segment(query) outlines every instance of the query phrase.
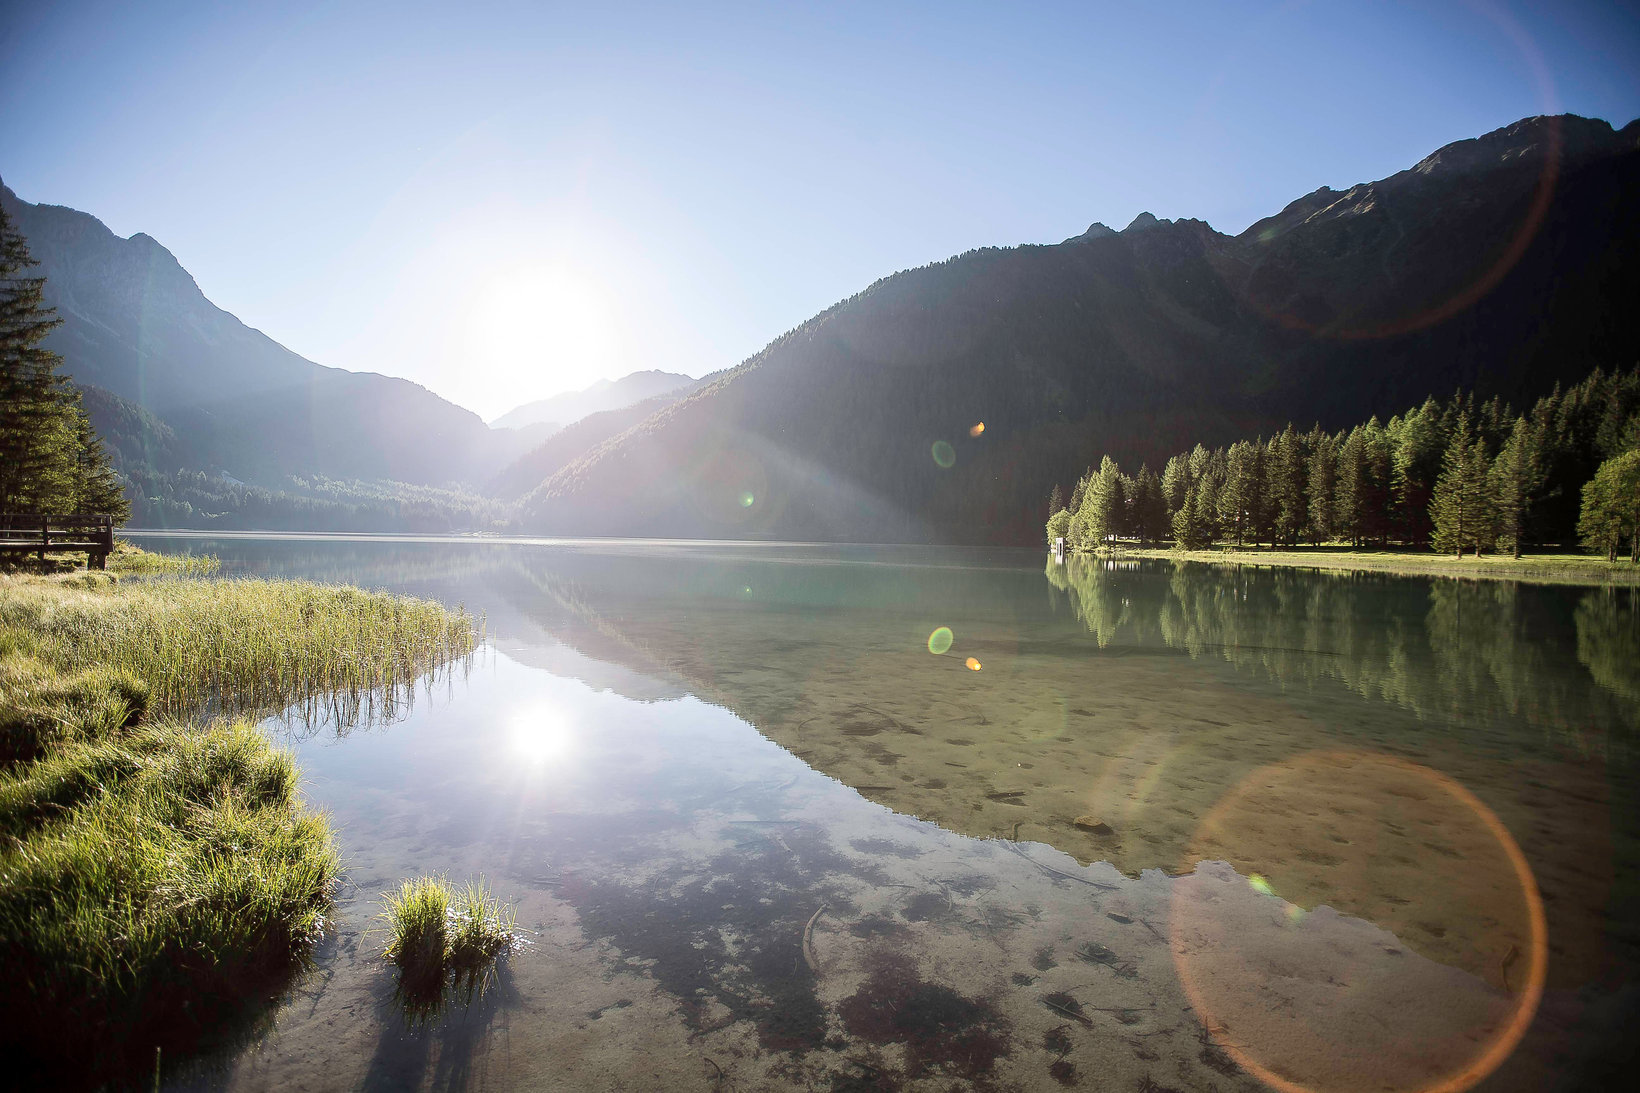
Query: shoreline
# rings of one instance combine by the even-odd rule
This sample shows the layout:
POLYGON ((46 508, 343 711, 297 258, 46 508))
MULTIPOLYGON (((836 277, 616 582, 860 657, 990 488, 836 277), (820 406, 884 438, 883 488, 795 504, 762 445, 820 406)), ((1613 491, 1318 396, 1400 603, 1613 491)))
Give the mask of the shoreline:
POLYGON ((1640 586, 1640 567, 1626 561, 1610 562, 1590 556, 1566 554, 1527 555, 1518 559, 1494 555, 1458 559, 1449 555, 1387 550, 1353 550, 1337 548, 1247 549, 1180 551, 1158 548, 1121 548, 1109 558, 1164 560, 1224 566, 1246 566, 1348 571, 1394 575, 1590 586, 1640 586))

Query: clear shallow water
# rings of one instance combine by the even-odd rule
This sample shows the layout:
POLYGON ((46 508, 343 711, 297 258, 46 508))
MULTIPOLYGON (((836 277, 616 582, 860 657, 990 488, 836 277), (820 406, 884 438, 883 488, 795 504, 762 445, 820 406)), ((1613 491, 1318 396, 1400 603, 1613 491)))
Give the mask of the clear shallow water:
POLYGON ((1640 951, 1635 741, 1640 721, 1640 636, 1632 592, 1125 563, 1044 568, 1037 554, 827 547, 146 538, 146 547, 218 553, 226 573, 318 577, 463 603, 485 615, 489 641, 468 671, 437 683, 401 721, 346 730, 269 723, 299 753, 309 801, 331 813, 350 865, 336 925, 317 961, 235 1046, 171 1082, 176 1089, 811 1088, 1422 1089, 1485 1077, 1481 1089, 1600 1088, 1628 1062, 1640 951), (484 877, 517 907, 533 943, 508 959, 492 991, 421 1026, 405 1022, 372 933, 384 890, 421 872, 484 877), (936 657, 928 636, 943 625, 954 642, 936 657))

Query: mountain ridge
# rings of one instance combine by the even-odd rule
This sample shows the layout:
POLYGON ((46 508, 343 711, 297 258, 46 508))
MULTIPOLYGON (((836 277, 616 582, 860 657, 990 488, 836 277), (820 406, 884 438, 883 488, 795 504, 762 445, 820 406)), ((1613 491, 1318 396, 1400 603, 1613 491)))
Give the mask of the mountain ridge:
POLYGON ((304 358, 210 301, 194 278, 167 248, 143 231, 122 239, 92 214, 59 205, 25 203, 0 182, 0 201, 25 238, 45 280, 44 298, 64 322, 44 343, 64 357, 63 372, 84 388, 96 388, 142 409, 170 427, 178 443, 164 447, 182 462, 166 469, 198 468, 278 487, 288 475, 317 473, 346 478, 382 478, 430 485, 479 480, 538 440, 533 432, 489 429, 476 415, 407 378, 329 367, 304 358))
POLYGON ((1624 316, 1634 289, 1640 178, 1635 126, 1562 116, 1530 119, 1439 149, 1415 168, 1341 192, 1320 188, 1231 237, 1198 220, 1162 221, 1142 213, 1123 232, 1093 231, 1058 244, 981 249, 881 279, 783 335, 718 380, 562 468, 524 499, 523 526, 546 533, 1015 542, 1038 542, 1046 493, 1105 450, 1136 466, 1198 442, 1216 443, 1297 421, 1341 424, 1464 387, 1523 400, 1600 363, 1627 364, 1640 352, 1640 325, 1624 316), (943 441, 955 460, 943 467, 927 454, 943 441))
POLYGON ((491 427, 519 428, 548 423, 562 429, 594 413, 623 408, 654 397, 673 393, 696 383, 695 378, 679 373, 671 373, 656 369, 634 371, 615 379, 600 379, 578 390, 563 392, 523 404, 492 420, 491 427))

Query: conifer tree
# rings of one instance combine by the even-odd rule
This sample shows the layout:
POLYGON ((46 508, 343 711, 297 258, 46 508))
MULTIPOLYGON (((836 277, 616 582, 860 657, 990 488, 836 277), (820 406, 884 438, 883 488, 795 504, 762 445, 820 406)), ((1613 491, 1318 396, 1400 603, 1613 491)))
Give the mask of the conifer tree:
POLYGON ((81 407, 78 393, 57 370, 62 359, 39 343, 61 322, 43 300, 44 278, 27 274, 34 264, 21 234, 0 207, 0 512, 81 512, 80 504, 96 503, 105 506, 91 511, 110 512, 122 520, 128 512, 105 453, 81 407))
POLYGON ((1133 504, 1133 529, 1144 545, 1167 538, 1169 533, 1169 520, 1161 480, 1147 465, 1143 465, 1135 481, 1133 504))
POLYGON ((1496 514, 1490 492, 1489 469, 1484 439, 1474 436, 1467 412, 1460 411, 1443 460, 1443 470, 1436 484, 1431 509, 1434 527, 1434 545, 1437 550, 1450 551, 1460 557, 1465 549, 1473 549, 1477 556, 1493 543, 1496 514))
POLYGON ((1336 502, 1339 439, 1320 432, 1318 427, 1311 441, 1308 474, 1310 530, 1313 541, 1318 544, 1332 540, 1338 533, 1336 502))
POLYGON ((1232 444, 1226 453, 1226 471, 1224 481, 1218 492, 1217 500, 1220 525, 1226 537, 1233 535, 1237 547, 1242 546, 1249 530, 1252 515, 1258 507, 1258 497, 1261 485, 1258 481, 1256 458, 1253 445, 1244 440, 1232 444))
POLYGON ((1165 465, 1161 481, 1169 518, 1182 507, 1191 481, 1191 475, 1188 455, 1175 455, 1169 459, 1165 465))
POLYGON ((1185 492, 1183 502, 1177 512, 1173 515, 1172 524, 1175 548, 1183 550, 1203 549, 1210 543, 1202 520, 1199 515, 1197 491, 1193 486, 1185 492))
POLYGON ((1527 415, 1523 414, 1516 418, 1508 437, 1491 469, 1491 493, 1496 507, 1497 527, 1499 542, 1511 550, 1513 557, 1519 558, 1525 534, 1531 503, 1541 484, 1538 444, 1527 415))
POLYGON ((1268 448, 1266 466, 1273 538, 1294 546, 1309 524, 1306 459, 1301 439, 1290 424, 1272 439, 1268 448))
POLYGON ((1400 418, 1398 428, 1393 429, 1392 490, 1399 535, 1405 544, 1417 546, 1428 543, 1431 531, 1429 508, 1434 483, 1440 472, 1445 445, 1442 410, 1431 396, 1421 407, 1400 418))

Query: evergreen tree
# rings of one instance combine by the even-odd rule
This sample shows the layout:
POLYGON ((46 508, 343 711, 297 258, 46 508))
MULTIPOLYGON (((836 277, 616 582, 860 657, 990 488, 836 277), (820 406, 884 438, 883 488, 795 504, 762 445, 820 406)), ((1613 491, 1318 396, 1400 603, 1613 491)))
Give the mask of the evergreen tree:
POLYGON ((1161 479, 1146 465, 1142 465, 1136 480, 1133 506, 1134 522, 1133 531, 1145 545, 1168 538, 1170 529, 1168 512, 1161 479))
POLYGON ((118 482, 108 464, 107 456, 84 414, 78 393, 57 370, 62 359, 39 344, 60 321, 43 301, 44 278, 26 275, 34 265, 23 238, 0 208, 0 512, 86 512, 79 505, 95 503, 122 520, 128 513, 118 482))
POLYGON ((1516 559, 1520 556, 1532 500, 1541 483, 1537 438, 1525 413, 1515 419, 1507 440, 1492 467, 1490 487, 1496 510, 1498 538, 1501 545, 1508 547, 1516 559))
POLYGON ((1242 546, 1248 532, 1252 515, 1257 509, 1261 484, 1258 480, 1256 455, 1252 444, 1244 440, 1233 443, 1226 453, 1226 469, 1224 481, 1218 492, 1217 501, 1220 527, 1227 538, 1233 535, 1237 547, 1242 546))
POLYGON ((1209 543, 1218 536, 1218 496, 1223 485, 1225 474, 1225 454, 1223 448, 1207 452, 1195 484, 1197 499, 1196 518, 1200 535, 1209 543))
POLYGON ((68 507, 71 512, 85 514, 109 514, 118 526, 130 517, 130 507, 120 478, 113 470, 102 442, 80 402, 79 391, 74 391, 72 417, 75 432, 73 446, 77 458, 74 473, 74 494, 68 507))
POLYGON ((1290 424, 1281 433, 1272 438, 1267 450, 1266 467, 1271 524, 1273 539, 1295 546, 1309 524, 1306 459, 1301 439, 1290 424))
POLYGON ((1084 496, 1083 506, 1077 516, 1084 526, 1082 537, 1086 548, 1098 547, 1118 533, 1124 505, 1119 467, 1109 456, 1105 456, 1098 471, 1093 478, 1084 496))
POLYGON ((1172 519, 1172 525, 1175 548, 1183 550, 1205 549, 1211 543, 1206 527, 1199 514, 1197 490, 1193 487, 1186 491, 1182 504, 1172 519))
POLYGON ((1314 542, 1318 544, 1332 540, 1338 533, 1336 498, 1338 473, 1338 456, 1339 438, 1320 432, 1319 427, 1312 436, 1310 446, 1308 492, 1310 500, 1310 533, 1314 542))
POLYGON ((1168 513, 1170 518, 1182 507, 1191 482, 1191 475, 1188 456, 1183 454, 1171 457, 1164 466, 1162 478, 1162 487, 1168 513))
POLYGON ((1434 483, 1440 472, 1445 445, 1442 409, 1431 396, 1421 407, 1400 418, 1399 427, 1390 431, 1393 437, 1392 474, 1391 483, 1398 533, 1404 543, 1415 547, 1428 543, 1432 530, 1429 509, 1434 483))
POLYGON ((1603 462, 1591 480, 1583 487, 1579 533, 1584 544, 1592 549, 1603 550, 1609 561, 1615 561, 1618 550, 1626 539, 1629 544, 1631 562, 1640 564, 1640 450, 1632 450, 1603 462))
POLYGON ((1060 485, 1056 483, 1053 488, 1050 496, 1048 509, 1050 516, 1057 513, 1066 507, 1060 485))
POLYGON ((1489 471, 1484 439, 1474 436, 1467 413, 1460 412, 1443 459, 1443 470, 1436 484, 1431 509, 1433 520, 1435 549, 1461 555, 1465 549, 1473 549, 1477 556, 1494 541, 1496 513, 1490 492, 1489 471))

